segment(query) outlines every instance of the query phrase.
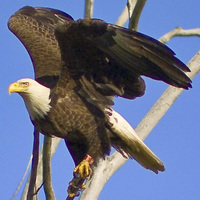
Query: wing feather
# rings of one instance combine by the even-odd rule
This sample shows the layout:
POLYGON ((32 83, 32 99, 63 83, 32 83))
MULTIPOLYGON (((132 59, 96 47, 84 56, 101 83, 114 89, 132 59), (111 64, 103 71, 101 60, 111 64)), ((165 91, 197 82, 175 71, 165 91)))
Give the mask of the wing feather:
POLYGON ((106 96, 121 96, 127 98, 133 98, 144 95, 145 85, 140 76, 143 75, 154 79, 163 81, 171 85, 187 89, 191 86, 191 81, 184 72, 186 71, 190 71, 188 67, 176 57, 174 52, 165 45, 150 37, 140 33, 106 23, 100 20, 79 20, 71 23, 62 25, 57 28, 56 34, 61 50, 62 58, 70 73, 75 77, 79 79, 83 76, 89 81, 91 82, 96 91, 106 96), (135 88, 132 91, 131 88, 135 88))
POLYGON ((128 30, 117 26, 111 25, 107 25, 107 33, 101 36, 94 38, 95 44, 102 50, 107 53, 112 57, 116 59, 124 68, 128 68, 127 70, 133 71, 140 75, 144 75, 157 80, 161 80, 169 84, 187 89, 191 86, 191 80, 185 75, 184 71, 190 71, 188 67, 182 62, 174 56, 174 52, 165 45, 154 39, 150 37, 140 33, 133 31, 128 30))
POLYGON ((57 80, 57 78, 52 78, 60 75, 61 65, 61 55, 59 46, 57 40, 55 36, 55 31, 56 27, 62 24, 73 20, 71 17, 63 12, 57 10, 45 8, 35 8, 28 6, 21 9, 11 16, 8 23, 9 28, 23 44, 27 50, 30 56, 34 66, 35 78, 43 83, 50 82, 57 80))

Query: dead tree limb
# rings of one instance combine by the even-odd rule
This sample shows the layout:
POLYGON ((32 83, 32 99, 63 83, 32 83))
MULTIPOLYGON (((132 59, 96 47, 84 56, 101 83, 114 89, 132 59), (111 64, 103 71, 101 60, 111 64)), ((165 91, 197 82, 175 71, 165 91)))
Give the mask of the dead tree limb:
POLYGON ((57 199, 55 197, 54 191, 52 186, 51 175, 51 152, 52 138, 47 136, 44 136, 43 151, 43 178, 44 188, 46 199, 47 200, 53 200, 57 199))
POLYGON ((140 17, 141 14, 145 5, 146 1, 147 0, 138 0, 133 10, 129 23, 129 29, 134 30, 136 30, 137 32, 138 28, 138 24, 140 17))
POLYGON ((200 28, 190 29, 182 29, 182 27, 176 27, 175 29, 167 33, 160 38, 159 37, 159 41, 160 41, 165 44, 174 37, 178 37, 177 36, 181 37, 185 37, 196 36, 200 37, 200 28))
POLYGON ((124 25, 127 21, 129 18, 129 12, 133 13, 132 12, 138 0, 129 0, 129 4, 131 4, 130 8, 132 9, 128 12, 128 8, 129 7, 125 6, 122 12, 118 18, 115 24, 119 26, 124 26, 124 25))

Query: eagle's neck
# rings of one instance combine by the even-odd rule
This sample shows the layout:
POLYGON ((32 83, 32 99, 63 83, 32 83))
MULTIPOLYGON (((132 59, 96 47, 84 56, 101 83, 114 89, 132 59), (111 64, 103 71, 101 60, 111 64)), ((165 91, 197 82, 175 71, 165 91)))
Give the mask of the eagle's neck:
POLYGON ((36 119, 40 118, 44 118, 50 110, 51 109, 50 102, 51 102, 50 95, 50 89, 42 85, 39 85, 39 87, 31 89, 32 90, 25 93, 20 94, 23 98, 27 109, 29 113, 30 117, 33 121, 36 119))

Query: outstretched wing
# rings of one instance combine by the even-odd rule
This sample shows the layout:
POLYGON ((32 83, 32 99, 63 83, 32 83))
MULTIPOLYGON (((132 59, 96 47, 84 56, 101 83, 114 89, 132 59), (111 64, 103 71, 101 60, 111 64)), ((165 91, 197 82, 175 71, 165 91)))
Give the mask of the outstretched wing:
POLYGON ((101 104, 111 104, 111 97, 118 96, 133 99, 144 94, 145 89, 145 85, 140 75, 144 75, 155 79, 160 80, 175 86, 185 88, 191 87, 191 80, 185 75, 183 71, 190 71, 180 60, 175 57, 173 52, 167 47, 154 39, 137 32, 106 23, 100 20, 79 20, 75 22, 69 15, 57 10, 46 8, 33 8, 28 6, 21 9, 11 17, 8 24, 10 29, 22 42, 28 51, 34 65, 35 77, 40 83, 50 87, 55 87, 59 78, 61 87, 66 79, 72 79, 76 82, 78 93, 89 102, 95 103, 99 100, 101 104), (63 74, 60 79, 61 72, 63 74))
POLYGON ((33 63, 35 75, 36 80, 37 80, 41 83, 51 87, 55 85, 57 79, 60 74, 61 64, 61 55, 59 46, 57 40, 55 36, 55 31, 56 27, 64 23, 72 21, 72 17, 61 11, 52 9, 44 8, 34 8, 29 6, 25 6, 10 17, 8 24, 9 28, 17 37, 23 44, 27 50, 30 56, 33 63))
POLYGON ((139 75, 144 75, 151 78, 163 81, 169 84, 186 89, 191 88, 191 80, 185 75, 184 71, 190 71, 187 66, 174 56, 174 52, 166 46, 158 41, 150 37, 140 33, 106 23, 100 20, 78 20, 71 23, 62 25, 57 28, 56 34, 61 50, 62 58, 65 64, 63 68, 66 66, 70 74, 75 80, 82 80, 78 82, 83 86, 81 92, 85 94, 85 97, 91 96, 90 100, 98 99, 93 95, 87 95, 95 91, 105 96, 112 96, 116 95, 131 99, 143 95, 145 88, 145 84, 139 75))

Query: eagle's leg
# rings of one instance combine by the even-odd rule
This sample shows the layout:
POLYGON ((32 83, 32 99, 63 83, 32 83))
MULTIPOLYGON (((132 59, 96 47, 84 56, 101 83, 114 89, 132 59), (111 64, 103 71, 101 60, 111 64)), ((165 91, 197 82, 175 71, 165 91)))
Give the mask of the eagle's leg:
POLYGON ((74 172, 77 175, 75 176, 79 176, 84 179, 88 177, 92 174, 92 170, 90 166, 94 161, 90 155, 88 155, 75 167, 74 172))

